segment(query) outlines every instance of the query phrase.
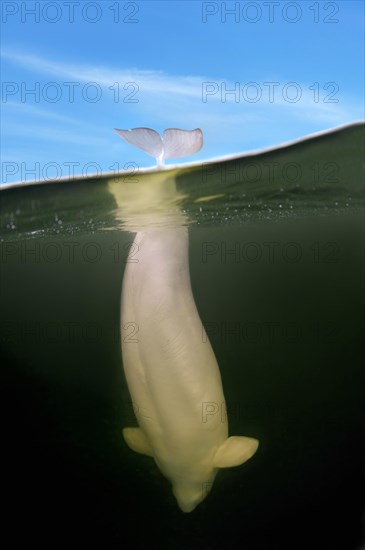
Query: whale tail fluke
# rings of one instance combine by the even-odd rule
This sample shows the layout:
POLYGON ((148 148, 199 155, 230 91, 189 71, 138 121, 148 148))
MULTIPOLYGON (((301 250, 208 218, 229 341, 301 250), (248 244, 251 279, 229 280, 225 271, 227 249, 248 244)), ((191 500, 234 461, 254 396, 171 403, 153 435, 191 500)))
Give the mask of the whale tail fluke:
POLYGON ((174 128, 165 129, 162 138, 155 130, 148 128, 136 128, 129 130, 115 129, 116 132, 128 143, 144 151, 148 154, 156 159, 158 165, 162 165, 165 159, 174 158, 179 158, 191 155, 195 153, 201 149, 203 145, 203 134, 201 129, 197 128, 193 130, 185 130, 174 128))

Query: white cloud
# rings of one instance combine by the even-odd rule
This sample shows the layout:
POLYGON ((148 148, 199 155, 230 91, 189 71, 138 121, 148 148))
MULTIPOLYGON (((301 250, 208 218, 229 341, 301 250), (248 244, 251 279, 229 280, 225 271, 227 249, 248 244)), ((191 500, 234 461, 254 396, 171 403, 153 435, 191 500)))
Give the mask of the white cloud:
POLYGON ((61 129, 55 126, 54 128, 38 124, 23 124, 13 123, 4 129, 9 136, 16 136, 20 135, 26 138, 30 138, 34 141, 42 140, 43 141, 52 141, 76 144, 79 145, 84 145, 92 147, 108 146, 108 140, 101 137, 93 137, 87 134, 76 134, 70 130, 66 129, 61 129))
MULTIPOLYGON (((90 154, 99 157, 107 151, 110 157, 114 150, 128 157, 129 146, 117 140, 111 130, 114 125, 123 128, 149 125, 161 131, 168 126, 191 128, 198 126, 203 127, 206 146, 203 154, 205 158, 271 145, 300 137, 308 133, 337 126, 363 117, 362 105, 351 98, 347 99, 338 93, 339 103, 326 103, 322 100, 315 103, 313 91, 308 83, 296 83, 302 92, 300 100, 295 103, 283 100, 283 87, 288 81, 275 88, 276 94, 275 101, 271 103, 265 77, 259 85, 262 89, 262 98, 255 104, 245 100, 241 89, 246 83, 240 83, 239 100, 236 104, 234 95, 227 95, 227 102, 222 102, 221 96, 222 82, 228 91, 234 89, 235 83, 212 77, 170 75, 158 70, 125 69, 60 62, 25 53, 6 50, 1 54, 7 63, 20 66, 24 72, 21 78, 29 83, 33 75, 43 75, 60 84, 64 82, 96 83, 103 88, 103 101, 98 103, 38 103, 14 101, 12 97, 3 105, 4 117, 3 132, 10 137, 10 141, 24 148, 23 138, 38 143, 44 141, 44 152, 57 148, 60 155, 69 156, 83 147, 90 147, 90 154), (118 82, 121 86, 129 81, 139 84, 138 103, 113 103, 113 94, 109 88, 118 82), (202 101, 202 87, 204 82, 217 82, 218 93, 208 96, 206 103, 202 101)), ((14 153, 9 148, 7 155, 11 158, 20 158, 14 153)))
POLYGON ((170 76, 161 71, 133 69, 116 69, 100 66, 78 65, 61 63, 44 59, 37 56, 22 53, 10 52, 6 50, 2 52, 2 57, 33 71, 38 73, 51 75, 61 78, 66 78, 85 83, 96 82, 101 86, 107 87, 112 86, 116 82, 124 83, 131 82, 136 82, 144 92, 160 94, 163 93, 180 95, 201 98, 201 84, 202 80, 200 77, 186 76, 170 76))
POLYGON ((6 101, 2 107, 3 114, 8 115, 15 114, 21 116, 30 116, 36 118, 45 118, 49 120, 54 120, 58 122, 67 124, 80 125, 84 127, 92 128, 92 126, 86 123, 82 122, 74 117, 72 117, 61 114, 56 113, 52 110, 36 106, 26 102, 12 101, 6 101), (10 112, 7 113, 8 109, 10 112))
MULTIPOLYGON (((274 108, 285 108, 299 116, 307 117, 312 115, 336 124, 354 118, 361 116, 361 104, 347 103, 339 91, 333 93, 333 99, 338 99, 338 102, 331 102, 330 96, 325 103, 325 97, 333 91, 330 87, 327 92, 321 91, 321 99, 316 98, 316 93, 313 89, 313 83, 294 82, 290 87, 288 79, 284 79, 278 86, 268 84, 269 79, 264 78, 250 87, 247 82, 235 83, 222 78, 202 76, 171 76, 160 70, 143 70, 135 68, 123 69, 118 69, 102 66, 78 65, 71 63, 64 63, 46 59, 38 56, 5 50, 2 57, 25 68, 34 72, 61 78, 71 79, 75 82, 86 83, 96 82, 99 86, 108 88, 117 83, 123 84, 134 81, 139 87, 139 95, 146 103, 151 101, 155 109, 156 100, 163 101, 166 106, 176 106, 177 102, 181 105, 192 105, 197 106, 204 111, 208 107, 231 105, 235 110, 236 115, 240 110, 254 112, 263 108, 270 108, 271 114, 274 108), (214 83, 216 93, 207 96, 205 102, 202 101, 203 88, 206 89, 206 83, 214 83), (229 93, 225 95, 224 90, 234 90, 238 83, 238 89, 237 97, 229 93), (256 102, 249 101, 255 96, 255 87, 261 95, 260 99, 256 102), (301 95, 297 103, 292 101, 296 88, 301 95), (274 93, 274 102, 269 96, 274 93), (227 100, 222 102, 222 95, 227 100), (192 100, 198 100, 195 104, 192 100)), ((215 113, 220 118, 222 113, 215 113)))

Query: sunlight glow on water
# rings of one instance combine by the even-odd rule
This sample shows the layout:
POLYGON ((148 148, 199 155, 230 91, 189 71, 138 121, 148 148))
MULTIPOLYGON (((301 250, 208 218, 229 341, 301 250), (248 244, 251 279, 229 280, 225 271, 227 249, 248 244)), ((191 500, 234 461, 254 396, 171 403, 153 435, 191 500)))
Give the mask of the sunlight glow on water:
POLYGON ((153 227, 154 223, 170 225, 179 224, 210 226, 261 222, 268 223, 297 216, 319 215, 361 208, 363 201, 362 183, 364 168, 362 162, 362 145, 363 125, 356 124, 325 135, 317 137, 279 149, 217 162, 188 165, 160 171, 152 170, 109 176, 91 177, 4 189, 0 209, 0 223, 2 238, 22 236, 27 238, 54 235, 92 234, 96 231, 120 228, 133 231, 146 224, 153 227))

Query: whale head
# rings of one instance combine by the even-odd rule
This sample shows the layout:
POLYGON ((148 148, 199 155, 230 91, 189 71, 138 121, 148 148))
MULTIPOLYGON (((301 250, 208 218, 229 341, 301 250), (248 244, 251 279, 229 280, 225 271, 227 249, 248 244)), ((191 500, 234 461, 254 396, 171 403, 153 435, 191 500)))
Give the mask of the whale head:
POLYGON ((259 442, 253 438, 241 436, 230 436, 217 448, 211 461, 203 461, 199 464, 193 463, 187 468, 182 468, 178 473, 177 469, 174 476, 168 476, 172 482, 172 490, 178 505, 181 510, 188 513, 193 511, 206 497, 212 488, 217 473, 220 468, 225 468, 239 466, 251 458, 257 450, 259 442))
POLYGON ((209 493, 212 487, 217 470, 212 470, 210 474, 205 478, 190 480, 180 480, 177 482, 173 483, 172 490, 178 505, 181 510, 186 513, 192 512, 206 497, 209 493))

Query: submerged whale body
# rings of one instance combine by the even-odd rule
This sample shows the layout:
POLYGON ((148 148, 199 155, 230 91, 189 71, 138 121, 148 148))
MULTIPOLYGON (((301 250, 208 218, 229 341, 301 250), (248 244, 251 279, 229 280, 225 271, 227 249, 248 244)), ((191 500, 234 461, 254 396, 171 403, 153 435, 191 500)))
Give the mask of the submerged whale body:
MULTIPOLYGON (((177 210, 171 214, 171 201, 165 208, 161 207, 146 214, 151 226, 144 220, 143 227, 137 230, 133 245, 136 261, 127 261, 123 279, 121 302, 121 329, 133 324, 136 332, 134 339, 122 338, 122 355, 125 374, 139 427, 123 428, 124 440, 132 450, 153 457, 162 474, 171 482, 173 493, 181 510, 190 513, 209 493, 219 468, 238 466, 250 458, 257 450, 258 440, 248 437, 238 436, 228 437, 228 424, 220 372, 212 347, 204 332, 191 289, 188 252, 188 232, 183 215, 177 210), (174 223, 166 227, 162 222, 165 215, 172 216, 174 223)), ((163 182, 155 187, 155 198, 163 200, 168 188, 171 196, 175 190, 174 183, 163 182)))

